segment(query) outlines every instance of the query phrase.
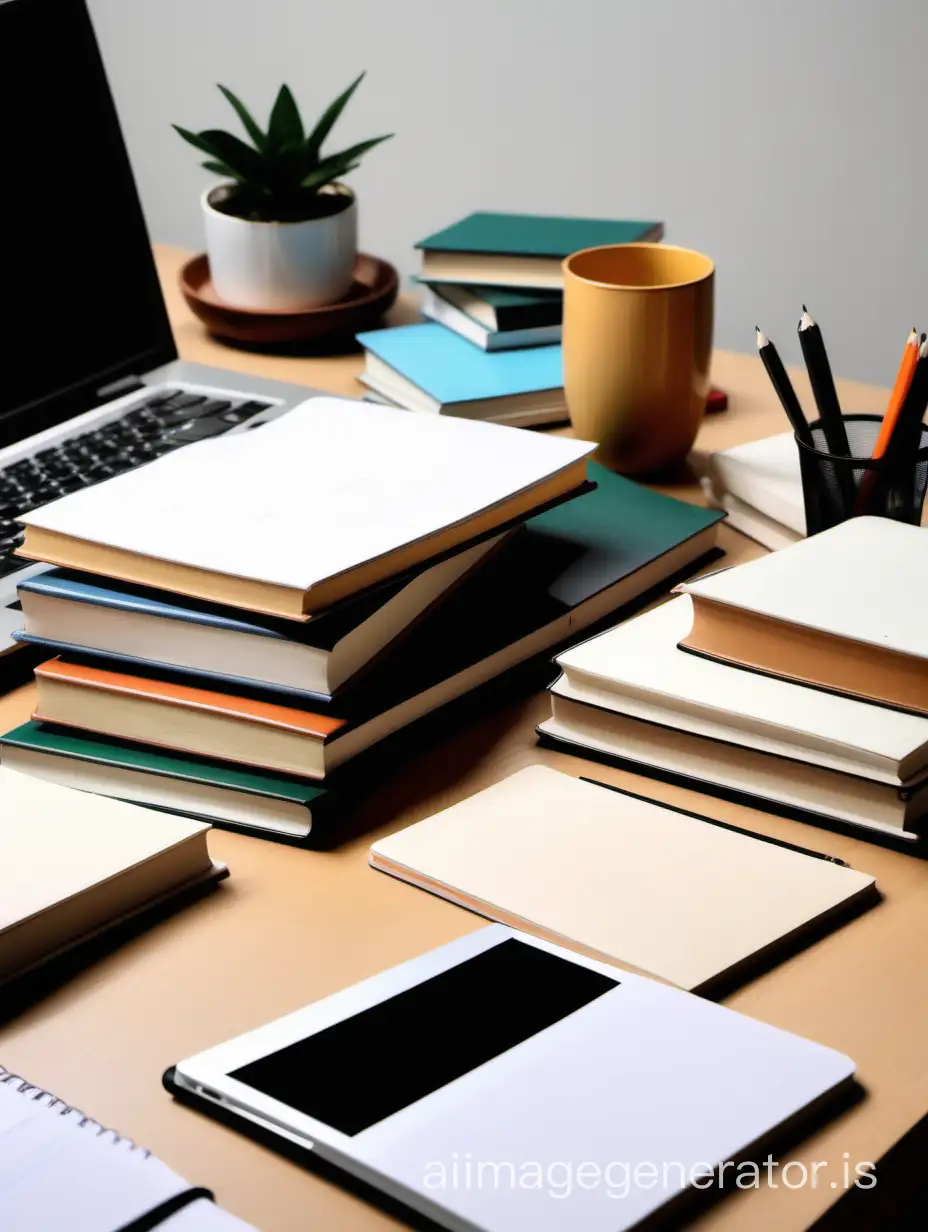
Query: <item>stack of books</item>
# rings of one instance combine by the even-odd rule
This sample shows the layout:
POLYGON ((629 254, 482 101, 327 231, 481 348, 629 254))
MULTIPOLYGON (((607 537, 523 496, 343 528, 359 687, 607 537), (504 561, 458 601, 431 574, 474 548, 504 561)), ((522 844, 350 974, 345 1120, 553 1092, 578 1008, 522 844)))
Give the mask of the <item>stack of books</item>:
POLYGON ((587 461, 594 445, 457 419, 404 415, 374 404, 316 397, 255 432, 205 441, 25 515, 24 555, 57 566, 20 584, 24 639, 55 655, 37 668, 38 704, 32 721, 1 738, 3 765, 66 785, 302 842, 316 819, 369 777, 356 760, 426 715, 614 612, 692 566, 713 548, 718 515, 648 491, 587 461))
POLYGON ((793 433, 786 432, 719 451, 710 456, 702 485, 708 502, 728 514, 729 524, 772 551, 792 545, 806 535, 806 520, 798 451, 793 433))
POLYGON ((928 642, 922 613, 928 596, 928 542, 920 528, 863 516, 750 563, 679 586, 679 598, 569 650, 557 659, 563 673, 552 687, 552 717, 538 728, 543 739, 644 773, 805 821, 854 827, 910 847, 922 837, 928 805, 928 642))
POLYGON ((366 350, 366 369, 361 378, 372 397, 406 409, 445 413, 527 427, 566 419, 560 346, 563 305, 561 262, 572 253, 592 246, 662 239, 664 225, 654 222, 594 220, 482 212, 474 213, 416 244, 422 252, 423 313, 427 323, 359 334, 358 338, 366 350))

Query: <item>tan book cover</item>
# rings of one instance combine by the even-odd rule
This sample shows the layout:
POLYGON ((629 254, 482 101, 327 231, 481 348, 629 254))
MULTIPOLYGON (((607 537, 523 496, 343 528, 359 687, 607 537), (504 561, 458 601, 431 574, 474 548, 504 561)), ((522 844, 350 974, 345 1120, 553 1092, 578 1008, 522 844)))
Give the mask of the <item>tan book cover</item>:
POLYGON ((226 868, 211 861, 205 840, 210 826, 194 820, 78 791, 0 766, 0 982, 19 973, 168 896, 223 874, 226 868))
POLYGON ((865 895, 877 901, 874 878, 837 863, 728 828, 540 766, 525 769, 446 810, 372 845, 371 865, 491 918, 689 989, 702 989, 753 961, 765 960, 774 948, 863 905, 865 895))

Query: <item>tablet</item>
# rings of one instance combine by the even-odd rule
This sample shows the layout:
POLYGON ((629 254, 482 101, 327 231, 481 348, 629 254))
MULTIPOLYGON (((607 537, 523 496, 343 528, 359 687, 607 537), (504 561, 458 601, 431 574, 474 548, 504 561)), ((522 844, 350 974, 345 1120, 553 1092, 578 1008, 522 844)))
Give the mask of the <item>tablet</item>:
POLYGON ((631 974, 502 926, 492 925, 176 1065, 173 1081, 182 1091, 314 1152, 449 1229, 494 1232, 613 1232, 628 1228, 799 1113, 851 1081, 855 1067, 848 1057, 674 988, 631 974))

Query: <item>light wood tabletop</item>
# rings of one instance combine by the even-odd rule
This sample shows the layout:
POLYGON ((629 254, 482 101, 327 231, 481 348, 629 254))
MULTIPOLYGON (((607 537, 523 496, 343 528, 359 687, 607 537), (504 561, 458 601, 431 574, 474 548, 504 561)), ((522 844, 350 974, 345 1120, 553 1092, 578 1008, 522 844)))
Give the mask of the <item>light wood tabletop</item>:
MULTIPOLYGON (((233 876, 220 888, 88 966, 0 1027, 0 1061, 141 1142, 195 1183, 212 1187, 224 1206, 267 1232, 371 1232, 403 1226, 396 1219, 317 1175, 172 1102, 159 1083, 165 1066, 481 926, 481 918, 369 869, 366 856, 371 841, 461 799, 527 764, 542 762, 573 774, 589 774, 643 794, 837 856, 876 877, 885 898, 877 907, 742 987, 725 1002, 738 1010, 848 1053, 856 1062, 866 1098, 782 1156, 806 1164, 825 1160, 815 1187, 788 1188, 786 1184, 729 1192, 691 1225, 702 1229, 792 1232, 809 1226, 844 1193, 844 1162, 877 1161, 928 1112, 928 910, 928 863, 841 836, 538 748, 533 729, 548 713, 547 697, 538 695, 497 708, 395 764, 344 824, 345 839, 324 850, 306 851, 215 830, 209 839, 214 856, 228 862, 233 876)), ((357 396, 360 357, 282 358, 229 349, 208 339, 175 290, 181 251, 163 247, 156 251, 179 350, 184 358, 357 396)), ((730 410, 707 419, 696 444, 699 454, 786 428, 758 358, 719 351, 712 376, 729 393, 730 410)), ((885 392, 842 380, 839 391, 846 410, 873 410, 885 404, 885 392)), ((29 685, 0 698, 2 731, 25 720, 32 706, 29 685)), ((720 538, 730 565, 760 554, 762 549, 725 527, 720 538)), ((702 499, 692 475, 685 474, 661 488, 693 503, 702 499)), ((403 301, 392 319, 411 320, 415 309, 403 301)))

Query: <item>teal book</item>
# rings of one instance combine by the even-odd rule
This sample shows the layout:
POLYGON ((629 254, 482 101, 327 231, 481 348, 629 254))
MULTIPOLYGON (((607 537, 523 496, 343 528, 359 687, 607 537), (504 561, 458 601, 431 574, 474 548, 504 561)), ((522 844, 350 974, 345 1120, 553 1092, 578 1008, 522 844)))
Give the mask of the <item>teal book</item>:
POLYGON ((193 817, 226 828, 297 843, 307 840, 313 825, 329 807, 331 794, 322 785, 299 778, 175 752, 160 747, 125 742, 81 730, 30 721, 0 737, 0 759, 5 767, 47 779, 66 786, 193 817))
POLYGON ((461 284, 432 283, 419 278, 433 293, 453 306, 489 331, 502 334, 531 329, 548 329, 561 326, 563 314, 563 293, 559 290, 522 291, 510 288, 461 284))
POLYGON ((476 212, 420 241, 416 246, 422 251, 422 274, 425 280, 520 288, 555 289, 563 286, 561 263, 570 254, 586 248, 625 243, 659 241, 663 235, 663 223, 651 221, 613 220, 486 212, 476 212))
POLYGON ((553 345, 491 353, 482 351, 456 333, 434 322, 361 333, 357 338, 366 350, 366 366, 360 380, 371 390, 393 404, 413 410, 443 413, 523 426, 562 421, 567 417, 563 386, 561 346, 553 345))

